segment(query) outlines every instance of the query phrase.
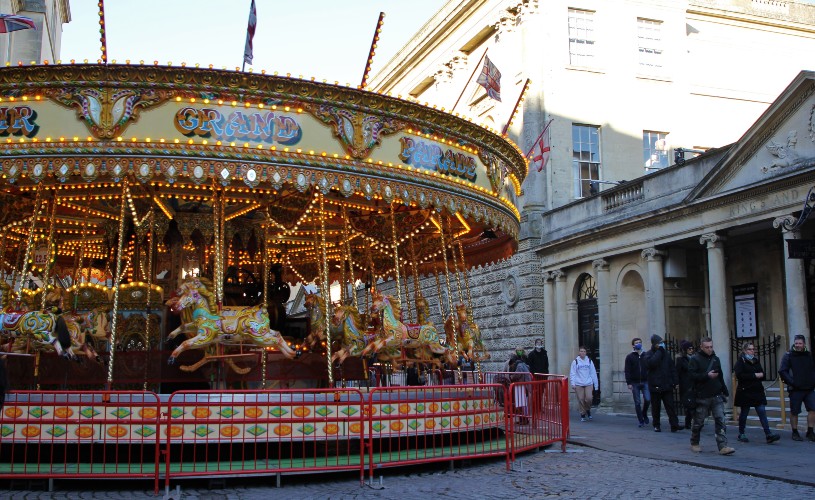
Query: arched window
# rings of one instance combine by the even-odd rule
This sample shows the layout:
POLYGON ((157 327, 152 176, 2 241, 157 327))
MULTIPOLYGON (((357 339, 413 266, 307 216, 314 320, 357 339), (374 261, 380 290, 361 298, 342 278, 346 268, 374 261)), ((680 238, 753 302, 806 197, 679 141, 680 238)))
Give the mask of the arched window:
POLYGON ((596 284, 594 278, 590 274, 586 273, 581 276, 578 291, 578 301, 597 298, 597 291, 596 284))

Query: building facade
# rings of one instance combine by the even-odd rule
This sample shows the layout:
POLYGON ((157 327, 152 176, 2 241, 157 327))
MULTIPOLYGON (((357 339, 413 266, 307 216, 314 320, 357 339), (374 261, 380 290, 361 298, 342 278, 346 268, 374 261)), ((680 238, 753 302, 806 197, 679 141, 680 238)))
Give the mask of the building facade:
MULTIPOLYGON (((733 289, 752 296, 758 336, 808 332, 808 320, 790 312, 808 301, 804 261, 785 260, 783 240, 794 236, 772 227, 776 218, 793 215, 806 195, 810 180, 806 161, 791 169, 779 166, 789 154, 805 159, 811 133, 801 124, 789 123, 768 111, 802 98, 793 88, 806 87, 811 75, 798 75, 815 49, 815 6, 804 2, 757 0, 654 1, 618 0, 449 1, 371 81, 371 88, 448 109, 507 134, 526 152, 543 136, 551 148, 547 163, 533 161, 518 204, 522 214, 522 231, 517 255, 488 269, 473 269, 471 281, 478 287, 476 318, 495 355, 493 369, 517 346, 531 348, 533 338, 544 336, 554 372, 565 373, 580 344, 587 344, 599 365, 602 397, 609 404, 628 402, 622 378, 623 360, 633 336, 648 338, 653 332, 693 340, 712 333, 716 352, 729 361, 730 337, 738 327, 733 304, 733 289), (487 58, 501 73, 500 101, 490 96, 476 80, 487 58), (513 121, 509 117, 526 85, 528 89, 513 121)), ((807 100, 794 105, 804 117, 807 100)))
POLYGON ((53 62, 59 60, 63 24, 70 22, 71 18, 70 13, 69 0, 0 0, 0 12, 8 14, 15 14, 32 19, 36 26, 36 30, 22 30, 0 35, 0 61, 3 65, 22 63, 26 65, 33 63, 42 64, 46 61, 53 62))

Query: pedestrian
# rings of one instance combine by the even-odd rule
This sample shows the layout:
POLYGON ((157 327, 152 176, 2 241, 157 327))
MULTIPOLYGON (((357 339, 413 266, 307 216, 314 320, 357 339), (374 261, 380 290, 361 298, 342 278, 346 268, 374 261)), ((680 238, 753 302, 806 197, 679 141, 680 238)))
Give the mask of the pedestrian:
POLYGON ((415 363, 410 362, 406 370, 406 385, 411 386, 416 386, 425 385, 420 383, 420 376, 419 371, 415 363))
POLYGON ((534 343, 534 348, 527 356, 528 363, 531 373, 545 374, 549 373, 549 365, 548 354, 543 345, 543 339, 536 339, 534 343))
POLYGON ((578 403, 580 413, 581 421, 592 420, 591 409, 593 394, 592 389, 597 390, 599 386, 595 365, 591 359, 587 357, 587 350, 582 345, 579 349, 579 354, 571 364, 570 373, 570 383, 575 393, 578 403))
POLYGON ((646 355, 645 361, 648 371, 648 381, 651 398, 651 405, 652 419, 655 432, 661 432, 661 406, 664 405, 672 433, 680 430, 677 416, 673 402, 673 392, 677 382, 676 372, 673 360, 667 351, 662 337, 655 334, 651 337, 651 349, 646 355))
POLYGON ((738 442, 750 442, 745 433, 746 421, 751 407, 755 408, 758 415, 766 437, 766 442, 770 444, 779 440, 780 436, 770 430, 765 407, 767 403, 763 382, 765 378, 764 370, 756 356, 754 344, 748 341, 742 345, 742 351, 735 364, 734 371, 738 383, 735 395, 734 405, 740 408, 739 421, 738 420, 739 429, 738 442))
POLYGON ((731 455, 736 451, 727 442, 724 408, 724 402, 729 395, 724 379, 721 363, 713 349, 712 339, 708 337, 703 337, 700 343, 700 351, 691 357, 689 363, 689 374, 694 384, 693 389, 696 399, 691 437, 691 450, 697 453, 701 452, 700 435, 708 413, 712 414, 715 424, 715 438, 720 455, 731 455))
POLYGON ((792 430, 792 439, 796 441, 803 441, 798 431, 798 416, 801 411, 802 402, 805 406, 807 411, 807 429, 806 438, 811 441, 815 441, 815 433, 812 428, 815 424, 815 368, 815 363, 811 354, 807 349, 804 335, 795 335, 792 349, 783 355, 779 372, 780 376, 789 389, 790 413, 790 422, 792 430))
POLYGON ((523 382, 530 382, 532 378, 529 367, 522 356, 523 350, 518 351, 511 357, 510 366, 511 375, 510 376, 510 382, 515 383, 513 394, 515 407, 519 420, 519 424, 529 424, 529 419, 528 396, 527 392, 528 388, 528 384, 523 384, 523 382))
POLYGON ((685 404, 686 400, 686 396, 693 385, 688 372, 689 358, 694 354, 694 347, 692 343, 686 340, 680 341, 680 355, 676 357, 675 364, 679 386, 679 393, 682 401, 684 412, 684 429, 691 429, 693 414, 693 408, 685 404))
POLYGON ((644 355, 642 348, 642 340, 639 338, 633 338, 632 343, 633 351, 626 356, 624 366, 625 379, 629 390, 632 392, 635 410, 638 420, 638 426, 641 428, 649 424, 648 411, 651 399, 647 377, 647 369, 645 364, 644 355))

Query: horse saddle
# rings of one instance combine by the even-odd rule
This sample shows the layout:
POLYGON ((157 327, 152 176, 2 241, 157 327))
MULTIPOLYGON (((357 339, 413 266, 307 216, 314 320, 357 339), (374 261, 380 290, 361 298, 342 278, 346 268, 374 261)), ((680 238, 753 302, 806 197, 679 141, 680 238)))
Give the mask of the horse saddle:
POLYGON ((21 319, 26 312, 27 311, 10 311, 2 314, 2 328, 5 330, 16 330, 19 324, 21 319))

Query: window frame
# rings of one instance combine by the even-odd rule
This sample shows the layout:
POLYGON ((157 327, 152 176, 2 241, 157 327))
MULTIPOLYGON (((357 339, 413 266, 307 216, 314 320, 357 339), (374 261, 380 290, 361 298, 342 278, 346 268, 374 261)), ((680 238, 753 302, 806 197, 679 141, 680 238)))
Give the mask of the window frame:
POLYGON ((663 31, 663 21, 641 17, 637 17, 638 68, 641 73, 661 73, 663 70, 663 64, 665 60, 664 54, 663 31), (645 36, 649 34, 654 34, 654 36, 645 36))
POLYGON ((572 159, 574 183, 574 195, 576 199, 590 196, 590 181, 601 181, 602 164, 601 141, 601 126, 578 123, 572 123, 572 159), (584 178, 583 173, 587 170, 588 176, 584 178), (596 141, 591 140, 596 137, 596 141), (592 157, 596 154, 596 158, 592 157))
POLYGON ((569 64, 573 66, 586 67, 591 67, 596 66, 597 54, 597 44, 595 22, 595 11, 570 7, 568 10, 567 20, 567 27, 569 39, 568 49, 569 51, 569 64), (581 46, 585 50, 576 50, 581 46))
POLYGON ((665 140, 667 145, 667 140, 670 133, 666 132, 651 130, 643 130, 643 164, 646 174, 670 166, 669 150, 661 151, 656 148, 656 142, 660 140, 665 140), (653 160, 655 155, 660 161, 658 166, 649 165, 648 162, 653 160))

